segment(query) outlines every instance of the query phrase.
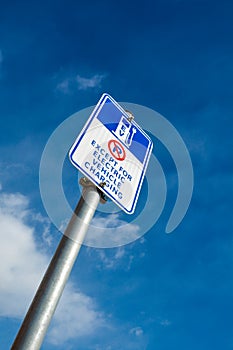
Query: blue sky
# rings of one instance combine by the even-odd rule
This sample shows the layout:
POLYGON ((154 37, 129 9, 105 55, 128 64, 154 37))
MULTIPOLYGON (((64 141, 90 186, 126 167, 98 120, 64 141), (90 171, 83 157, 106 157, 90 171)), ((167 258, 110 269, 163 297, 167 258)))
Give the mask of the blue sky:
MULTIPOLYGON (((177 129, 185 142, 192 158, 195 178, 193 198, 188 212, 180 226, 169 236, 164 233, 166 224, 173 206, 177 189, 174 164, 164 146, 158 143, 153 152, 165 171, 168 183, 168 194, 165 208, 159 220, 143 238, 121 248, 101 249, 83 247, 74 268, 63 298, 41 349, 117 350, 216 349, 233 350, 233 332, 232 313, 233 309, 232 172, 232 122, 233 92, 232 1, 166 0, 137 2, 109 1, 96 2, 58 1, 47 2, 16 1, 2 4, 0 14, 0 123, 1 128, 0 149, 0 215, 1 219, 0 316, 0 349, 9 349, 36 288, 57 245, 61 235, 50 222, 42 204, 39 188, 39 164, 44 147, 53 130, 70 115, 88 106, 95 105, 103 92, 107 92, 117 100, 144 105, 164 115, 177 129)), ((76 187, 77 172, 67 161, 64 187, 76 187)), ((76 202, 75 191, 68 192, 71 204, 76 202)), ((141 196, 146 197, 146 185, 141 196)))

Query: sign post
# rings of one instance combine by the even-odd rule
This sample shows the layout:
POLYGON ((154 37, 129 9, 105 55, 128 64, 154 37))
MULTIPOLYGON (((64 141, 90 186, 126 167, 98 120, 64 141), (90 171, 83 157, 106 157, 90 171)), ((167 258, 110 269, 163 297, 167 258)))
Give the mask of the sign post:
POLYGON ((28 311, 12 346, 10 350, 39 350, 45 336, 51 320, 75 261, 77 257, 86 233, 90 222, 94 214, 100 199, 100 191, 92 184, 81 179, 80 183, 84 186, 82 195, 71 219, 46 272, 28 311))
POLYGON ((153 145, 149 137, 132 119, 112 97, 104 93, 100 100, 71 149, 69 154, 72 164, 86 176, 79 181, 83 187, 83 192, 78 204, 56 251, 28 311, 12 346, 10 350, 39 350, 43 341, 53 315, 82 244, 89 225, 99 202, 105 203, 105 195, 109 197, 122 209, 131 215, 134 211, 153 145))

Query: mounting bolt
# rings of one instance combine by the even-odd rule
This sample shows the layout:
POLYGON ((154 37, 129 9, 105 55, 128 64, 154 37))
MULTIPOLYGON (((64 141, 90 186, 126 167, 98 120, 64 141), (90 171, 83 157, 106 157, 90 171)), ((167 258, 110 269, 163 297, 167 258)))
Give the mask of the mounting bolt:
POLYGON ((128 114, 128 116, 127 120, 130 122, 132 122, 134 120, 134 116, 133 113, 127 110, 124 111, 128 114))

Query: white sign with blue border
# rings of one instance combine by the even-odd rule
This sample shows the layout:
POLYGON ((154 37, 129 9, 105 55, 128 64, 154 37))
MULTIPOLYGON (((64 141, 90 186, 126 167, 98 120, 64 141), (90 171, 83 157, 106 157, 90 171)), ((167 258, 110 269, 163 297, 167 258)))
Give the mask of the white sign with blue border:
POLYGON ((129 121, 129 116, 125 110, 109 95, 105 93, 102 96, 83 129, 74 143, 69 153, 71 163, 118 205, 122 209, 130 215, 134 212, 137 201, 153 146, 152 142, 148 135, 139 127, 135 121, 129 121), (103 189, 99 184, 105 183, 103 189))

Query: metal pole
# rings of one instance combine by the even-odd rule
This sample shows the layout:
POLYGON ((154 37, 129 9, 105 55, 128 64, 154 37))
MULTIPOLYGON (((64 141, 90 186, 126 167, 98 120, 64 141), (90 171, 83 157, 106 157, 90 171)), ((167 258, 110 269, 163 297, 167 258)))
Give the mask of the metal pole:
POLYGON ((12 346, 10 350, 36 350, 40 349, 42 343, 51 320, 64 288, 78 254, 88 228, 90 222, 100 201, 100 191, 92 184, 88 181, 82 179, 81 183, 84 187, 82 196, 79 201, 77 206, 64 234, 53 257, 28 311, 12 346))

